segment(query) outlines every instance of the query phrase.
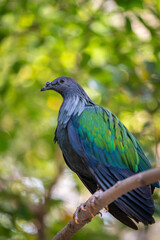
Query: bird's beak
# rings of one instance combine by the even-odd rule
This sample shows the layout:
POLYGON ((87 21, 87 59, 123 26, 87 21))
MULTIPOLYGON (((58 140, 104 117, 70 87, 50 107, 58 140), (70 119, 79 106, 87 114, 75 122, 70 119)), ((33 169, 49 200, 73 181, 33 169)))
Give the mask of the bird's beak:
POLYGON ((41 90, 41 91, 52 90, 53 90, 53 85, 48 81, 47 83, 46 81, 46 86, 42 87, 41 90))

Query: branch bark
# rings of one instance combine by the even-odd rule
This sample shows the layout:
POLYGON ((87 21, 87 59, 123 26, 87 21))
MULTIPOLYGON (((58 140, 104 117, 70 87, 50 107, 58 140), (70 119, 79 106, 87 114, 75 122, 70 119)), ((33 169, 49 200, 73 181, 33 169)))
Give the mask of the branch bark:
MULTIPOLYGON (((95 215, 103 208, 107 206, 122 195, 132 190, 141 186, 148 185, 157 181, 160 179, 160 168, 155 168, 157 169, 153 169, 142 172, 134 175, 128 178, 118 182, 112 187, 104 192, 96 192, 95 197, 94 204, 96 208, 97 209, 93 209, 92 213, 95 215)), ((86 224, 90 222, 92 219, 91 214, 89 210, 83 211, 79 208, 78 211, 78 220, 79 224, 77 224, 72 220, 58 233, 57 234, 52 240, 68 240, 78 231, 86 224)), ((91 199, 93 199, 93 195, 86 201, 85 205, 89 207, 90 203, 91 203, 91 199)))

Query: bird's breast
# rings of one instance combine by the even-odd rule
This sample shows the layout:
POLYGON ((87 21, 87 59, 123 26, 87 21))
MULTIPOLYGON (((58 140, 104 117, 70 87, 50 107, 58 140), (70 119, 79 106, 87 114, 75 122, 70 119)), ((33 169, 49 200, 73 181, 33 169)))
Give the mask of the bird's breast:
POLYGON ((70 143, 68 136, 67 127, 63 128, 63 126, 59 126, 61 125, 57 126, 56 134, 56 138, 59 146, 61 149, 62 153, 63 153, 66 164, 70 167, 72 171, 76 172, 77 174, 84 175, 88 176, 89 174, 88 167, 85 162, 83 158, 77 154, 70 143))

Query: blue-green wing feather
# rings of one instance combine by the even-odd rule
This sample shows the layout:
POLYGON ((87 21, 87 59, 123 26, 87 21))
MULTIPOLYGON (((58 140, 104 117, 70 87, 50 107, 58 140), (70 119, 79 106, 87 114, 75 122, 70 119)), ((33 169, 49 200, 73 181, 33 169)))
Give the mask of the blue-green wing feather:
POLYGON ((141 148, 134 137, 117 118, 109 111, 98 106, 94 107, 87 107, 80 116, 74 116, 72 119, 72 123, 78 134, 82 144, 85 150, 87 155, 90 157, 96 158, 96 162, 103 162, 104 165, 108 166, 110 165, 116 167, 123 168, 127 168, 131 170, 136 173, 137 172, 149 169, 152 167, 148 160, 145 156, 141 148))
MULTIPOLYGON (((137 172, 146 170, 152 168, 148 160, 145 156, 141 148, 134 137, 117 118, 117 117, 107 110, 97 106, 92 107, 90 106, 85 109, 80 116, 73 116, 68 125, 68 134, 70 143, 74 149, 86 162, 89 167, 91 172, 96 179, 100 187, 104 190, 112 186, 118 181, 130 176, 137 172)), ((141 221, 145 224, 152 223, 154 222, 152 215, 154 211, 154 206, 149 187, 142 187, 124 195, 118 200, 114 202, 123 212, 124 208, 127 215, 134 218, 137 222, 141 221)), ((158 187, 158 183, 153 184, 158 187)))

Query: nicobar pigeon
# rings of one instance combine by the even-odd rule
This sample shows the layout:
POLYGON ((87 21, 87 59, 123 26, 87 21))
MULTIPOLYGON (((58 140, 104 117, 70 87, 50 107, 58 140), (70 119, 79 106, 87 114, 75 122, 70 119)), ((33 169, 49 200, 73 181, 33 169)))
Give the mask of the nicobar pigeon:
MULTIPOLYGON (((54 90, 63 96, 63 102, 60 108, 57 127, 55 133, 54 141, 57 142, 63 154, 65 162, 71 170, 75 172, 83 183, 92 194, 98 190, 96 189, 101 189, 104 191, 114 185, 117 181, 122 180, 139 172, 153 168, 144 153, 141 147, 135 138, 127 129, 123 124, 113 113, 106 109, 95 104, 89 97, 80 85, 72 78, 62 76, 51 82, 47 82, 41 91, 50 90, 54 90)), ((159 187, 159 182, 154 183, 154 184, 137 188, 123 195, 108 206, 110 213, 117 219, 131 228, 138 229, 135 223, 141 222, 145 225, 152 224, 155 222, 153 216, 155 209, 152 194, 155 187, 159 187), (133 218, 136 222, 132 221, 133 218)))

